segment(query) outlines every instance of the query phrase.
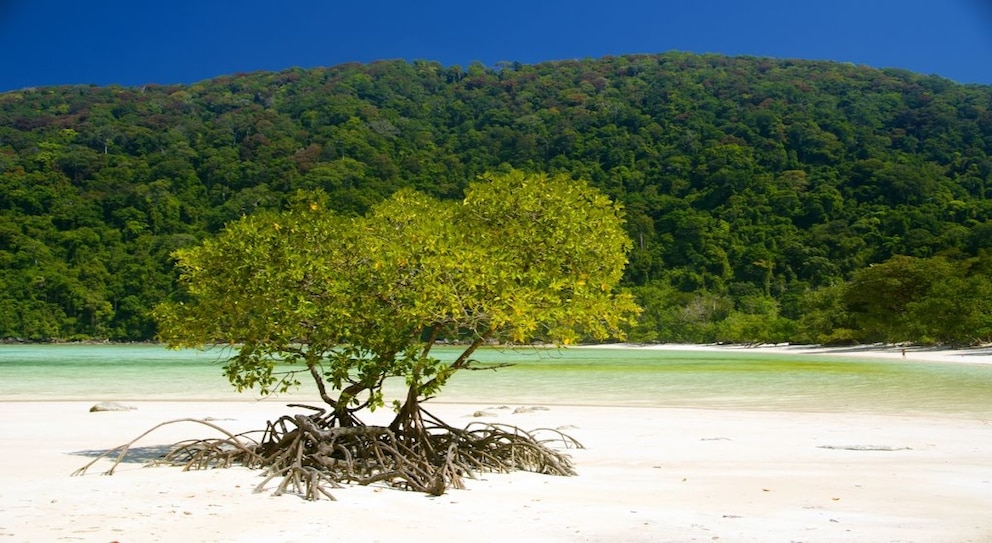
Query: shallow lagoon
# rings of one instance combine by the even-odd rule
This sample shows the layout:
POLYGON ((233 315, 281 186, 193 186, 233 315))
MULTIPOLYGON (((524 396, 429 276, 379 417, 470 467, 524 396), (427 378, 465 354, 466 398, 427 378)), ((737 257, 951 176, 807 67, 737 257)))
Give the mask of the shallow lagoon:
MULTIPOLYGON (((926 414, 972 417, 992 417, 992 365, 882 360, 843 356, 623 348, 576 348, 560 350, 486 348, 473 357, 483 362, 515 364, 497 371, 462 371, 444 388, 438 401, 507 404, 523 403, 646 406, 926 414)), ((227 384, 221 368, 229 351, 170 351, 159 345, 1 345, 0 356, 0 401, 57 400, 246 400, 258 397, 250 392, 238 394, 227 384)), ((301 389, 275 400, 280 401, 313 401, 316 397, 305 384, 301 389)), ((435 349, 435 355, 452 360, 460 351, 448 347, 435 349)), ((386 390, 399 396, 403 383, 398 380, 386 390)))

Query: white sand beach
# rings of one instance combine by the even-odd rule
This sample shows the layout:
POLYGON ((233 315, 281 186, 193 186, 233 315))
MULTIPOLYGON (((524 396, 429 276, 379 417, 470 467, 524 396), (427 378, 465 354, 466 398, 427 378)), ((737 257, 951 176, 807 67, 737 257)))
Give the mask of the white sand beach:
POLYGON ((843 346, 826 346, 793 344, 763 344, 751 345, 729 344, 724 345, 710 344, 703 345, 687 344, 649 344, 645 345, 625 344, 609 344, 605 345, 585 346, 580 348, 614 348, 681 351, 738 352, 838 356, 871 359, 905 360, 909 361, 980 364, 992 364, 992 346, 985 346, 968 348, 952 347, 879 344, 843 346))
MULTIPOLYGON (((284 542, 337 541, 389 542, 468 541, 635 542, 989 542, 992 538, 992 415, 987 418, 639 407, 548 406, 516 413, 517 406, 436 403, 431 410, 452 423, 480 420, 514 424, 526 429, 561 428, 584 444, 586 449, 570 451, 580 475, 573 477, 552 477, 527 473, 487 474, 437 498, 380 487, 349 487, 333 491, 338 501, 308 502, 293 495, 271 496, 272 487, 253 494, 260 473, 240 468, 192 472, 127 462, 111 477, 100 475, 111 463, 103 460, 82 477, 69 477, 96 453, 127 442, 158 423, 179 418, 208 418, 233 432, 261 428, 267 420, 292 411, 280 402, 128 402, 135 410, 89 413, 92 402, 0 402, 0 542, 52 542, 261 541, 284 542)), ((186 423, 164 427, 136 444, 138 455, 153 456, 175 440, 216 435, 207 427, 186 423)))

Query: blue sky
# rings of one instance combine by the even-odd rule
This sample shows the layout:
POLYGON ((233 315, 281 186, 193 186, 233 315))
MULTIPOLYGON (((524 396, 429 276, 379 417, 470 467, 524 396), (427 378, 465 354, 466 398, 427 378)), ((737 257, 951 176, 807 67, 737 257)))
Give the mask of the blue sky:
POLYGON ((935 74, 963 83, 992 84, 992 0, 772 0, 540 1, 396 1, 336 2, 331 0, 241 1, 179 0, 160 2, 137 0, 0 0, 0 91, 56 84, 126 85, 190 83, 226 74, 401 58, 440 61, 443 65, 494 64, 500 61, 531 63, 551 60, 672 51, 830 60, 935 74))

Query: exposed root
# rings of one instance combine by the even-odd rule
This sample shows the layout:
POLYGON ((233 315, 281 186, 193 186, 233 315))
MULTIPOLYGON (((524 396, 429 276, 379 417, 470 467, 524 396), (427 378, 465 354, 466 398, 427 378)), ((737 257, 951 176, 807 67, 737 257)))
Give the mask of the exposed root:
MULTIPOLYGON (((116 447, 105 452, 74 472, 73 477, 82 475, 99 460, 109 457, 114 453, 119 453, 113 464, 103 475, 111 475, 125 458, 128 452, 133 445, 156 430, 168 425, 186 422, 204 425, 223 433, 227 438, 202 441, 199 443, 209 443, 213 453, 205 456, 191 457, 186 468, 227 467, 236 462, 246 465, 250 465, 258 460, 256 453, 257 443, 245 436, 248 434, 236 435, 210 422, 198 419, 184 418, 161 423, 153 427, 126 444, 116 447), (199 466, 191 465, 196 462, 200 462, 199 466)), ((181 444, 174 448, 170 455, 185 447, 181 444)), ((175 465, 179 463, 170 461, 167 463, 175 465)))
POLYGON ((280 480, 273 494, 295 493, 309 500, 335 499, 330 490, 347 483, 365 485, 376 483, 439 496, 449 488, 464 488, 464 478, 474 478, 478 472, 507 472, 522 470, 551 475, 575 475, 570 457, 556 449, 583 448, 580 443, 559 431, 543 429, 529 433, 511 425, 474 423, 463 429, 450 427, 421 409, 412 424, 401 431, 379 426, 340 426, 335 418, 317 408, 315 414, 284 416, 268 424, 260 441, 227 432, 213 424, 193 419, 183 419, 158 425, 127 444, 107 452, 74 473, 80 475, 101 458, 120 450, 117 460, 107 474, 111 474, 135 442, 164 425, 186 421, 201 423, 221 431, 225 437, 181 442, 155 464, 179 466, 186 470, 238 466, 266 469, 264 479, 254 490, 261 493, 272 481, 280 480))

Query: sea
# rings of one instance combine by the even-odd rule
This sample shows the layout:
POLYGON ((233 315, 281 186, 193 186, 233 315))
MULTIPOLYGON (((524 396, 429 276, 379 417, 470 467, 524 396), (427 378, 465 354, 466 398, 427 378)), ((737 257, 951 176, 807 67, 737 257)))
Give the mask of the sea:
MULTIPOLYGON (((604 348, 486 347, 474 353, 479 367, 501 366, 505 367, 458 372, 432 401, 497 405, 571 405, 766 410, 922 415, 992 419, 992 365, 862 358, 838 355, 634 348, 604 348)), ((287 393, 263 398, 255 391, 236 392, 223 376, 223 364, 233 353, 228 347, 200 350, 171 350, 156 344, 0 344, 0 402, 59 401, 254 401, 320 402, 307 374, 301 374, 302 386, 287 393)), ((403 381, 399 377, 386 383, 386 398, 402 398, 403 381)), ((438 346, 432 353, 443 360, 454 360, 461 351, 456 347, 438 346)))

